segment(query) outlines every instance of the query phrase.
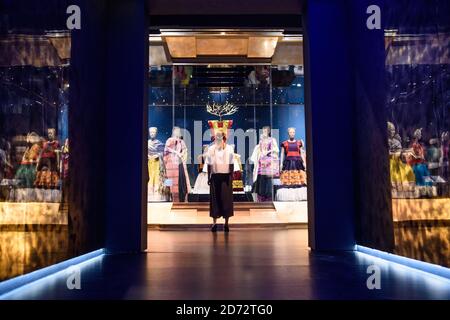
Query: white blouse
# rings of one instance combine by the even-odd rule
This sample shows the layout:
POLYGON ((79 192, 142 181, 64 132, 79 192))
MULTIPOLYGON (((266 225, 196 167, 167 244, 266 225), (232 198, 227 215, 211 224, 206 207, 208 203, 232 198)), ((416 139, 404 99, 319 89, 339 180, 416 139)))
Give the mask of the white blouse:
POLYGON ((206 164, 212 166, 212 173, 230 173, 230 165, 234 164, 234 151, 231 146, 226 144, 223 148, 215 144, 209 147, 207 154, 206 160, 206 164))

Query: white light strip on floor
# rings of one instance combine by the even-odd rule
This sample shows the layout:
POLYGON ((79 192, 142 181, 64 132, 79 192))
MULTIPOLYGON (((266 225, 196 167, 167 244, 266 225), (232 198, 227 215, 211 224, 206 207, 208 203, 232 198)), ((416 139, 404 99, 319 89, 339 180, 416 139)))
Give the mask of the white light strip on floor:
POLYGON ((81 267, 81 266, 92 262, 93 260, 102 256, 105 254, 105 249, 100 249, 56 264, 34 271, 30 273, 19 276, 5 281, 0 283, 0 300, 4 299, 12 293, 16 293, 20 290, 27 290, 27 287, 32 284, 50 277, 54 277, 72 267, 76 266, 81 267))
POLYGON ((430 275, 436 276, 443 280, 450 281, 450 269, 442 266, 421 261, 397 255, 374 249, 366 247, 360 245, 356 245, 355 248, 356 251, 391 262, 416 271, 420 271, 430 275))

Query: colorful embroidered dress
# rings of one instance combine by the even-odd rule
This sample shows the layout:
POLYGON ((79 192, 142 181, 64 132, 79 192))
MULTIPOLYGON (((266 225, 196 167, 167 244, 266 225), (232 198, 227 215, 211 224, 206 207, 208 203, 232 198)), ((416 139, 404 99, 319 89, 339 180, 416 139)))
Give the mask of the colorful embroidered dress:
POLYGON ((284 154, 284 158, 282 170, 280 177, 280 179, 283 185, 302 185, 306 184, 306 177, 305 168, 301 154, 303 143, 297 140, 290 140, 286 141, 281 144, 284 154))
POLYGON ((252 156, 252 160, 255 164, 254 169, 254 177, 255 181, 253 190, 258 196, 258 202, 266 202, 272 200, 273 186, 273 178, 279 176, 279 149, 275 138, 269 137, 262 137, 258 145, 256 146, 252 156))
POLYGON ((33 188, 36 177, 36 168, 39 155, 41 151, 41 147, 37 144, 33 144, 32 146, 27 148, 23 156, 20 167, 16 173, 15 179, 19 180, 18 186, 22 188, 33 188))
POLYGON ((258 170, 257 174, 275 177, 279 176, 279 149, 277 143, 275 139, 270 137, 268 138, 262 138, 259 143, 260 153, 258 161, 258 170))
POLYGON ((57 152, 60 145, 58 140, 54 140, 52 141, 46 141, 43 147, 39 163, 37 168, 37 172, 36 179, 34 184, 36 187, 48 189, 55 188, 59 187, 59 180, 58 165, 57 152))
POLYGON ((430 175, 427 165, 425 161, 425 150, 422 144, 416 138, 411 145, 413 151, 410 157, 408 162, 412 167, 415 177, 415 181, 417 186, 431 186, 433 182, 426 180, 430 175))
POLYGON ((165 168, 163 159, 164 153, 165 148, 163 143, 157 139, 149 139, 148 142, 148 171, 149 175, 148 188, 148 193, 162 193, 164 186, 165 168))

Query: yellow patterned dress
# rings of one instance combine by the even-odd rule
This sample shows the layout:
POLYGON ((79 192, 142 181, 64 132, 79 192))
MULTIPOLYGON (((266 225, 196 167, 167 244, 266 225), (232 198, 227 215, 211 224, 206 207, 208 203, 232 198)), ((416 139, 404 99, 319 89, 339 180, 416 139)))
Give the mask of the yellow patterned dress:
POLYGON ((156 139, 149 139, 148 142, 148 171, 149 175, 148 188, 148 193, 162 193, 164 188, 164 181, 165 171, 163 158, 164 150, 164 144, 160 141, 156 139))
POLYGON ((412 192, 414 188, 415 184, 415 175, 413 169, 407 162, 408 161, 403 161, 404 153, 400 142, 396 139, 389 139, 390 157, 390 168, 391 182, 393 191, 400 192, 412 192))

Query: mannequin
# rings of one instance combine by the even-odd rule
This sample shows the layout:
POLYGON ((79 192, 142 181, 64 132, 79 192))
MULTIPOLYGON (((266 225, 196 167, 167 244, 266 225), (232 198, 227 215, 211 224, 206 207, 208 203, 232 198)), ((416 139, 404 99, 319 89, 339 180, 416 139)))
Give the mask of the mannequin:
POLYGON ((259 143, 255 148, 252 156, 252 160, 255 164, 253 176, 255 180, 254 189, 258 196, 258 202, 272 201, 273 177, 279 176, 279 150, 277 142, 275 138, 271 137, 271 128, 267 126, 263 128, 259 143))
POLYGON ((209 194, 208 175, 207 171, 207 167, 205 164, 209 145, 203 145, 203 150, 202 155, 199 155, 197 159, 199 164, 198 167, 199 169, 199 173, 196 179, 194 187, 194 193, 199 194, 209 194))
POLYGON ((430 175, 428 168, 425 162, 425 149, 421 141, 422 137, 422 128, 415 130, 413 136, 412 145, 411 143, 412 152, 410 157, 408 163, 412 166, 415 177, 417 187, 418 186, 431 186, 433 182, 427 181, 427 177, 431 176, 430 175))
POLYGON ((412 148, 412 153, 409 159, 409 162, 412 166, 416 164, 424 163, 425 161, 425 151, 422 142, 421 143, 422 137, 422 128, 418 128, 420 129, 415 130, 413 134, 413 139, 412 139, 410 147, 412 148))
POLYGON ((217 219, 223 217, 225 220, 224 232, 229 232, 229 218, 234 215, 233 204, 233 190, 232 186, 234 166, 234 151, 232 147, 226 144, 226 137, 223 129, 220 129, 215 132, 215 137, 213 145, 209 147, 207 158, 208 174, 208 183, 210 186, 210 215, 213 219, 213 225, 211 229, 212 233, 217 231, 217 219))
POLYGON ((413 191, 415 182, 415 176, 413 172, 412 167, 404 161, 404 155, 402 146, 401 139, 396 132, 395 124, 388 122, 387 131, 388 129, 388 138, 390 158, 390 171, 393 195, 401 193, 413 191))
POLYGON ((388 133, 388 141, 390 152, 393 153, 402 151, 401 139, 397 133, 396 134, 396 129, 394 124, 390 122, 388 122, 388 129, 387 127, 388 133))
POLYGON ((440 147, 439 146, 439 139, 435 138, 433 138, 429 140, 429 146, 426 151, 426 160, 428 163, 428 168, 432 176, 439 176, 440 160, 442 157, 441 152, 442 152, 440 147))
POLYGON ((154 127, 149 128, 148 153, 148 172, 149 176, 148 187, 148 191, 149 197, 152 197, 163 194, 165 171, 163 158, 164 154, 164 144, 157 139, 158 129, 154 127))
POLYGON ((21 191, 23 195, 18 197, 20 199, 24 201, 31 201, 35 200, 34 191, 33 187, 36 179, 37 165, 38 161, 42 148, 42 143, 41 139, 37 133, 31 132, 26 136, 27 147, 23 155, 20 166, 17 171, 15 177, 18 181, 18 188, 28 189, 21 191))
POLYGON ((47 140, 44 142, 39 159, 38 158, 37 172, 35 184, 36 187, 47 189, 53 189, 58 187, 59 181, 59 177, 60 149, 60 144, 56 137, 56 131, 53 127, 47 130, 47 140))
POLYGON ((187 148, 185 143, 181 137, 181 129, 178 127, 174 127, 172 133, 172 137, 166 141, 164 152, 164 162, 166 169, 167 178, 172 180, 172 190, 171 190, 174 202, 185 202, 187 194, 190 192, 190 188, 189 177, 187 173, 186 160, 187 162, 187 148))
POLYGON ((281 144, 283 151, 281 157, 282 168, 282 172, 280 178, 283 185, 295 186, 299 186, 306 185, 306 177, 304 161, 302 155, 303 141, 299 140, 296 140, 296 128, 289 128, 288 133, 289 139, 285 141, 281 144))

